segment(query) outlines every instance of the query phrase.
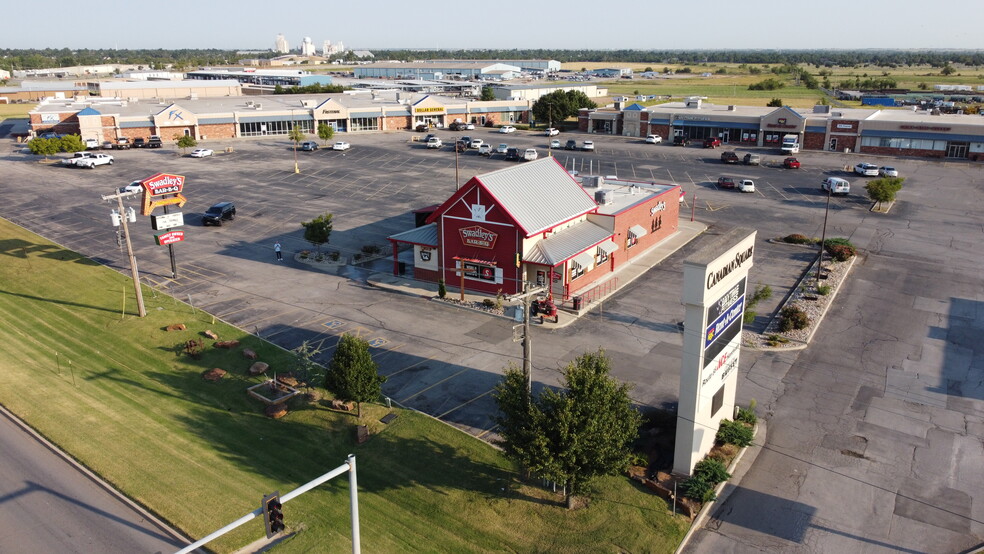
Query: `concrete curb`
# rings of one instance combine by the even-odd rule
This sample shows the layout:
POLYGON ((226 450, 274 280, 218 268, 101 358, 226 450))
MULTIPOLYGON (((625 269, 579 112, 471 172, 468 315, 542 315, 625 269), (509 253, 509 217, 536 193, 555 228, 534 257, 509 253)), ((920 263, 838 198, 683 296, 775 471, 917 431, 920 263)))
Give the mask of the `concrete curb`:
MULTIPOLYGON (((744 475, 754 463, 761 451, 763 445, 753 441, 752 445, 741 450, 727 470, 733 475, 730 480, 720 483, 716 488, 717 497, 714 501, 704 505, 691 525, 687 533, 673 554, 681 554, 695 533, 701 529, 706 521, 710 516, 711 511, 719 504, 723 504, 738 487, 744 475), (744 459, 747 452, 749 456, 748 462, 739 467, 740 462, 744 459)), ((759 419, 755 429, 755 439, 760 436, 765 437, 767 433, 767 426, 764 419, 759 419)))
MULTIPOLYGON (((759 351, 797 351, 807 348, 818 330, 827 313, 833 304, 842 287, 840 285, 846 282, 853 267, 860 255, 855 255, 850 260, 838 287, 833 292, 829 300, 823 308, 819 317, 812 323, 810 332, 804 341, 796 340, 799 344, 793 346, 777 347, 741 346, 744 349, 759 351)), ((809 278, 812 272, 813 265, 811 265, 804 273, 792 288, 790 293, 777 310, 777 314, 789 303, 794 291, 798 289, 801 284, 805 279, 809 278)), ((766 329, 773 323, 771 319, 766 329)), ((766 333, 758 333, 763 336, 766 333)))
POLYGON ((63 460, 84 476, 117 499, 158 528, 169 535, 184 546, 190 544, 194 541, 169 525, 145 508, 116 489, 107 482, 48 440, 1 404, 0 405, 0 415, 5 417, 43 446, 63 460))

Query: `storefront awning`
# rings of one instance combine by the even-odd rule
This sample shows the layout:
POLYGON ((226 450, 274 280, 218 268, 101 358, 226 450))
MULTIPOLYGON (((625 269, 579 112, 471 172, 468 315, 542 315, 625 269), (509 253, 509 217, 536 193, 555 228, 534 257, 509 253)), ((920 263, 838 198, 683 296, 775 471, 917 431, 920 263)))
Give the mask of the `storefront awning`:
POLYGON ((603 251, 606 255, 610 255, 618 250, 620 248, 611 240, 602 243, 598 245, 598 248, 603 251))
POLYGON ((642 226, 638 225, 634 225, 627 230, 629 234, 636 238, 640 238, 646 235, 647 231, 642 226))
POLYGON ((591 267, 594 261, 594 257, 591 253, 587 252, 583 252, 570 260, 582 268, 587 269, 591 267))

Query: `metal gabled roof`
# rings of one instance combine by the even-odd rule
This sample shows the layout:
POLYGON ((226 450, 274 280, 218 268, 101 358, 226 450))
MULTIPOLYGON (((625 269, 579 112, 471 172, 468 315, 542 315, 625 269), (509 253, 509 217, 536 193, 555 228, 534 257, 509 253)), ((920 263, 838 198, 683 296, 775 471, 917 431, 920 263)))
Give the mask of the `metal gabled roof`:
POLYGON ((437 247, 438 243, 437 223, 433 223, 399 233, 386 237, 390 240, 407 243, 416 244, 424 246, 437 247))
POLYGON ((613 233, 594 223, 588 221, 584 221, 538 242, 528 255, 524 257, 524 262, 542 265, 555 266, 611 238, 613 233))
POLYGON ((552 156, 535 161, 523 163, 475 177, 504 210, 511 216, 528 237, 550 229, 558 224, 596 210, 596 203, 560 164, 552 156))

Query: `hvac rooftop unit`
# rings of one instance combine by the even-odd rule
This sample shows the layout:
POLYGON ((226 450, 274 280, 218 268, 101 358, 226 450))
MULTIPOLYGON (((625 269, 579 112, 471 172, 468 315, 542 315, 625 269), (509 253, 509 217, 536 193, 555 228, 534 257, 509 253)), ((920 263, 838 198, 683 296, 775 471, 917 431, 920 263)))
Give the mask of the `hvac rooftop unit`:
POLYGON ((261 110, 262 108, 262 104, 260 103, 256 103, 255 102, 254 107, 257 110, 261 110))
POLYGON ((582 186, 585 188, 596 188, 600 187, 603 182, 603 178, 600 176, 585 176, 582 180, 582 186))
POLYGON ((605 189, 595 191, 595 202, 599 205, 609 205, 613 203, 614 199, 613 191, 605 189))
POLYGON ((245 102, 245 106, 248 107, 253 107, 254 103, 254 101, 248 100, 245 102))

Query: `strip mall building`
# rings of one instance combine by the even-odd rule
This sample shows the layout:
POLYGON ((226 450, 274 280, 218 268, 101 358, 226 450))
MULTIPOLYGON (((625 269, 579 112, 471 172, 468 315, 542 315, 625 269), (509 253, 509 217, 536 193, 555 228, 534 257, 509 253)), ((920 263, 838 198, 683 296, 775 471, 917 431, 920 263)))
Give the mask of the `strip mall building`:
POLYGON ((445 126, 456 120, 473 122, 479 125, 528 122, 531 102, 524 100, 478 101, 433 95, 392 92, 365 91, 326 95, 284 95, 208 98, 189 98, 178 100, 101 98, 47 99, 29 113, 31 130, 36 134, 51 131, 64 134, 80 134, 83 139, 112 140, 122 137, 133 139, 159 135, 165 140, 173 140, 186 135, 200 140, 288 134, 293 125, 312 135, 322 122, 340 132, 368 132, 410 129, 421 123, 445 126))
POLYGON ((399 271, 400 250, 412 245, 412 270, 414 278, 434 282, 443 278, 451 287, 464 283, 465 291, 489 294, 521 292, 524 281, 549 286, 552 296, 562 302, 573 299, 605 281, 616 269, 678 231, 680 186, 605 180, 600 177, 574 178, 552 156, 473 177, 434 211, 420 227, 388 237, 393 245, 394 273, 399 271), (464 275, 456 270, 464 267, 464 275))
POLYGON ((665 138, 681 136, 694 140, 717 137, 725 144, 779 148, 783 135, 796 134, 803 150, 847 151, 872 154, 937 158, 984 160, 984 117, 976 115, 950 114, 936 114, 926 111, 843 108, 816 106, 811 110, 765 107, 723 106, 704 103, 701 98, 693 97, 683 102, 675 102, 645 107, 639 104, 609 108, 580 110, 579 127, 584 132, 637 137, 657 134, 665 138))

